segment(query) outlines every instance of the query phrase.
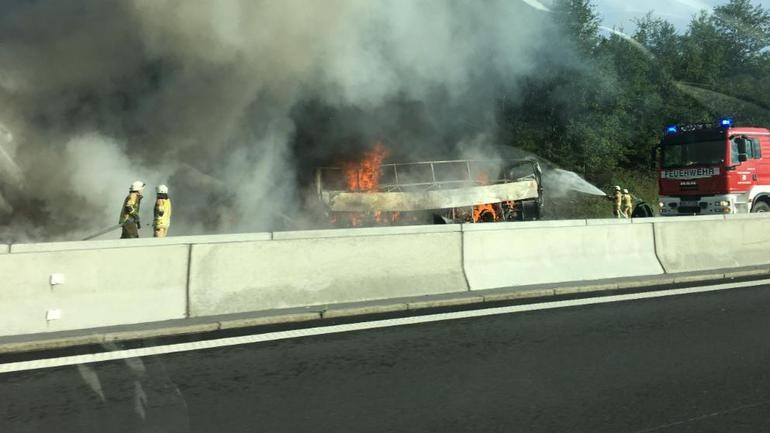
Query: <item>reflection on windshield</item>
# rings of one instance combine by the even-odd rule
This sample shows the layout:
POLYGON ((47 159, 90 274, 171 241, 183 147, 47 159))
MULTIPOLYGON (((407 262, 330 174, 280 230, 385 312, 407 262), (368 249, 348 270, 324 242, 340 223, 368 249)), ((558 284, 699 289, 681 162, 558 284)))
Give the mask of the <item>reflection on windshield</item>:
POLYGON ((686 167, 701 165, 717 165, 723 163, 725 156, 725 145, 723 141, 708 141, 701 142, 665 145, 663 149, 663 168, 686 167))

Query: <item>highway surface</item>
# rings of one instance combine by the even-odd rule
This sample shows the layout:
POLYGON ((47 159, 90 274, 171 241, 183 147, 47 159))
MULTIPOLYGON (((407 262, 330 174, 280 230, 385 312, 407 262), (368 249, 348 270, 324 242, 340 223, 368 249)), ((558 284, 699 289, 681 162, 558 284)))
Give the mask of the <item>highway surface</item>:
POLYGON ((770 432, 770 285, 720 291, 484 316, 253 343, 81 365, 0 374, 0 432, 338 432, 664 432, 770 432))

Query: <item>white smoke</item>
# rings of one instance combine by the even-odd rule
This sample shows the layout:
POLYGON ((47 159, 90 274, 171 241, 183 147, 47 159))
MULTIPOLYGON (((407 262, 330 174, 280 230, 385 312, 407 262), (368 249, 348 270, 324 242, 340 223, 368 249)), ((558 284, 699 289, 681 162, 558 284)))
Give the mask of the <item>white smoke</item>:
MULTIPOLYGON (((80 237, 86 236, 108 225, 117 224, 120 206, 128 191, 128 185, 139 178, 150 184, 156 185, 166 182, 162 175, 151 171, 147 167, 132 160, 123 150, 124 146, 112 139, 95 133, 74 137, 64 146, 66 163, 72 170, 67 179, 68 184, 61 186, 73 194, 73 198, 88 214, 79 214, 73 223, 78 223, 71 230, 80 237), (102 224, 89 225, 89 221, 98 221, 102 224)), ((143 216, 146 223, 151 221, 147 205, 143 216)), ((145 196, 152 191, 145 191, 145 196)))
POLYGON ((272 229, 298 213, 302 202, 297 181, 309 158, 332 157, 348 148, 343 139, 399 136, 400 153, 445 140, 447 149, 486 130, 499 92, 514 93, 518 77, 532 72, 538 52, 555 35, 544 14, 523 3, 506 1, 382 0, 269 1, 261 0, 128 0, 124 2, 74 0, 66 2, 20 2, 7 4, 0 18, 0 101, 0 121, 14 138, 14 146, 0 142, 0 240, 41 239, 72 239, 113 224, 131 180, 142 179, 151 187, 161 182, 168 183, 175 208, 171 234, 272 229), (328 131, 324 142, 298 138, 299 126, 313 135, 314 123, 297 125, 297 109, 310 100, 342 113, 362 113, 357 124, 346 114, 336 121, 351 129, 328 131))

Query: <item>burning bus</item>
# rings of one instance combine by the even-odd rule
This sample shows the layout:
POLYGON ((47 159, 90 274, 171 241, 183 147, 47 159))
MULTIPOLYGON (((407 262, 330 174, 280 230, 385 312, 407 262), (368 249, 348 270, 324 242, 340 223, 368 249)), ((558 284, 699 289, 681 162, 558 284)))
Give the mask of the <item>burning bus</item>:
POLYGON ((408 162, 384 162, 387 153, 382 145, 376 145, 359 161, 343 163, 337 166, 317 168, 315 174, 315 193, 322 204, 331 224, 337 227, 350 227, 436 223, 469 223, 536 220, 540 218, 543 204, 541 170, 535 159, 511 160, 443 160, 408 162))

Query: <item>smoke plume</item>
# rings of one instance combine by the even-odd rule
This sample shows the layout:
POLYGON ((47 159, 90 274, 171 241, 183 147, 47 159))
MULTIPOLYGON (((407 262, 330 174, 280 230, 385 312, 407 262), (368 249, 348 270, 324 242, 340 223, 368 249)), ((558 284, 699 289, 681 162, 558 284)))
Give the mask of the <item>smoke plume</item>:
MULTIPOLYGON (((186 234, 270 230, 299 221, 314 166, 349 158, 378 141, 388 145, 392 159, 452 157, 464 143, 493 129, 495 104, 500 95, 515 96, 518 79, 532 71, 538 54, 555 35, 546 14, 520 2, 508 0, 323 0, 201 0, 81 0, 41 2, 25 0, 5 0, 0 15, 0 241, 77 239, 117 222, 120 205, 130 183, 139 178, 151 187, 166 182, 175 205, 171 234, 186 234)), ((148 188, 142 215, 146 224, 150 222, 153 191, 148 188)))

